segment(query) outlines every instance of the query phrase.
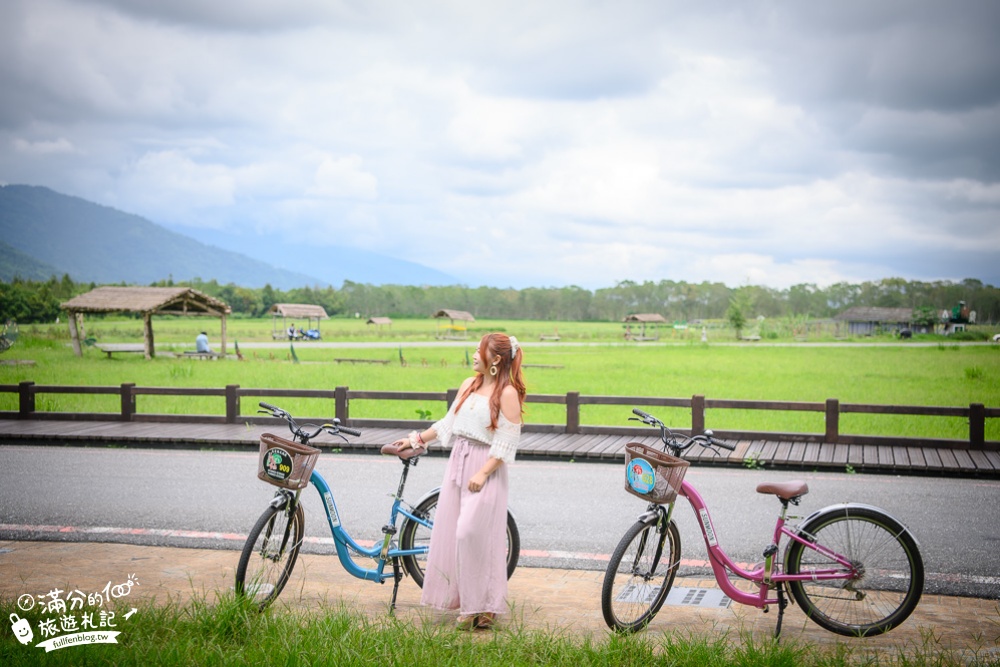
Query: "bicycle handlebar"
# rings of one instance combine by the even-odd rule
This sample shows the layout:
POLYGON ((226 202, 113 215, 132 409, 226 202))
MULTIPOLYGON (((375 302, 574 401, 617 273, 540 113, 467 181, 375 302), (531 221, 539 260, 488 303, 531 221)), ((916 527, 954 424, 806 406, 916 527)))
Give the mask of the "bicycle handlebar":
POLYGON ((303 442, 307 443, 321 432, 324 431, 333 435, 342 437, 346 434, 354 436, 361 436, 361 431, 340 425, 339 419, 335 418, 329 423, 325 423, 317 427, 311 434, 299 426, 288 412, 276 406, 262 401, 258 404, 264 410, 257 410, 261 413, 271 414, 271 416, 283 419, 287 422, 290 431, 303 442))
POLYGON ((640 417, 641 420, 649 422, 654 422, 658 421, 651 415, 637 408, 633 408, 632 412, 636 415, 640 417))
POLYGON ((711 430, 706 430, 702 435, 686 436, 681 436, 685 440, 679 441, 677 436, 659 419, 640 409, 634 407, 632 412, 643 422, 651 426, 659 427, 661 432, 660 436, 665 446, 671 448, 678 455, 696 443, 701 444, 706 447, 715 447, 735 451, 736 447, 715 439, 711 430))

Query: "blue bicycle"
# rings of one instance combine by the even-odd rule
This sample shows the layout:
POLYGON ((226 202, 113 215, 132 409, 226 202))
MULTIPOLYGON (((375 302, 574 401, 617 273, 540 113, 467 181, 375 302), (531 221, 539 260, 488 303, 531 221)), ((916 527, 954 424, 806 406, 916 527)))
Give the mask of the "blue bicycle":
MULTIPOLYGON (((344 434, 360 436, 360 431, 340 425, 338 419, 319 425, 298 425, 287 411, 261 401, 261 412, 286 421, 293 436, 292 441, 266 433, 261 436, 258 478, 280 488, 249 533, 237 567, 235 588, 237 595, 252 599, 262 610, 274 601, 287 583, 294 567, 304 538, 305 515, 300 496, 302 489, 312 483, 320 495, 341 565, 353 576, 383 584, 391 578, 394 583, 389 609, 394 609, 399 585, 405 571, 422 588, 432 526, 440 489, 436 488, 426 494, 414 505, 407 504, 402 498, 409 470, 425 451, 409 449, 399 452, 391 445, 382 446, 381 453, 398 456, 403 467, 388 521, 382 528, 383 540, 369 548, 357 543, 343 527, 331 487, 314 468, 321 450, 309 445, 310 440, 322 433, 344 438, 344 434), (375 560, 374 568, 363 568, 354 561, 355 556, 375 560)), ((511 576, 518 562, 520 546, 519 533, 513 515, 507 511, 507 577, 511 576)))

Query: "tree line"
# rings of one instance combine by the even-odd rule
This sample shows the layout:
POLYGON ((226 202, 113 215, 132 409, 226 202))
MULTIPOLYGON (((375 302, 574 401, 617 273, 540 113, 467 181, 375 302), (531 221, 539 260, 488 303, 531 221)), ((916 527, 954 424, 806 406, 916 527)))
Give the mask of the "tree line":
MULTIPOLYGON (((574 321, 619 321, 633 313, 657 313, 674 322, 727 318, 736 303, 744 317, 827 319, 851 307, 897 307, 939 312, 964 301, 977 315, 977 323, 991 324, 1000 322, 1000 289, 977 280, 921 282, 890 278, 857 284, 839 283, 826 287, 805 283, 785 289, 748 285, 732 288, 717 282, 690 283, 670 280, 637 282, 627 281, 592 291, 577 286, 515 289, 490 287, 375 285, 345 281, 341 287, 304 287, 282 291, 269 286, 251 288, 196 279, 188 282, 160 281, 151 286, 187 286, 226 302, 237 316, 262 317, 274 303, 320 304, 331 316, 417 318, 431 316, 440 309, 466 310, 478 318, 574 321)), ((14 320, 21 323, 52 322, 62 315, 61 303, 96 286, 92 283, 76 283, 68 275, 43 281, 15 280, 0 283, 0 321, 14 320)))

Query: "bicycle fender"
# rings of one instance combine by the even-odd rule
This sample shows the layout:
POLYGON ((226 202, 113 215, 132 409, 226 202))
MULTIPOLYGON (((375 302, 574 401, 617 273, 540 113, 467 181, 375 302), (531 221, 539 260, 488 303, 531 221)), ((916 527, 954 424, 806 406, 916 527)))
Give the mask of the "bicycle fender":
POLYGON ((661 520, 665 523, 667 518, 667 511, 665 507, 661 505, 658 505, 650 509, 638 516, 637 521, 645 525, 651 525, 661 520))
POLYGON ((270 506, 280 510, 286 508, 293 498, 292 494, 284 491, 278 491, 269 503, 270 506))
MULTIPOLYGON (((857 503, 838 503, 840 504, 831 505, 818 510, 807 516, 795 529, 795 534, 801 537, 808 537, 802 528, 817 518, 829 513, 841 510, 862 509, 873 511, 882 514, 891 519, 901 526, 904 532, 908 534, 919 549, 919 543, 916 537, 904 523, 888 512, 881 508, 867 504, 857 503)), ((785 549, 785 558, 787 556, 791 543, 788 543, 785 549)))
POLYGON ((637 521, 645 525, 650 525, 656 522, 658 518, 659 512, 655 510, 651 510, 644 513, 637 517, 637 521))
POLYGON ((441 487, 439 486, 434 488, 427 492, 416 501, 413 505, 413 507, 417 507, 429 498, 440 493, 441 487))

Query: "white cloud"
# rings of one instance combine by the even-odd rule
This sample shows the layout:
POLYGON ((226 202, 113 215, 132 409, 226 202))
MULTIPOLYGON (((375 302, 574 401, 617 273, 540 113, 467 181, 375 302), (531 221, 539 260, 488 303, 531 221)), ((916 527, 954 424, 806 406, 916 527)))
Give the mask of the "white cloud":
POLYGON ((14 140, 14 147, 16 151, 20 153, 38 156, 73 153, 76 149, 70 141, 63 137, 52 140, 29 141, 24 139, 18 138, 14 140))
POLYGON ((324 157, 318 166, 315 173, 314 184, 307 193, 321 197, 373 200, 377 197, 377 180, 374 175, 363 170, 361 157, 357 155, 351 155, 340 158, 335 158, 331 156, 324 157))
MULTIPOLYGON (((549 3, 477 4, 292 0, 288 3, 94 0, 11 0, 0 7, 0 147, 0 180, 47 186, 172 224, 240 232, 274 230, 313 247, 336 241, 431 265, 471 284, 607 286, 620 279, 826 284, 900 275, 914 279, 961 278, 969 266, 1000 266, 1000 181, 999 9, 973 0, 946 7, 924 0, 885 4, 791 5, 751 2, 685 6, 627 1, 613 6, 562 0, 549 3)), ((1000 285, 1000 267, 974 277, 1000 285)))

